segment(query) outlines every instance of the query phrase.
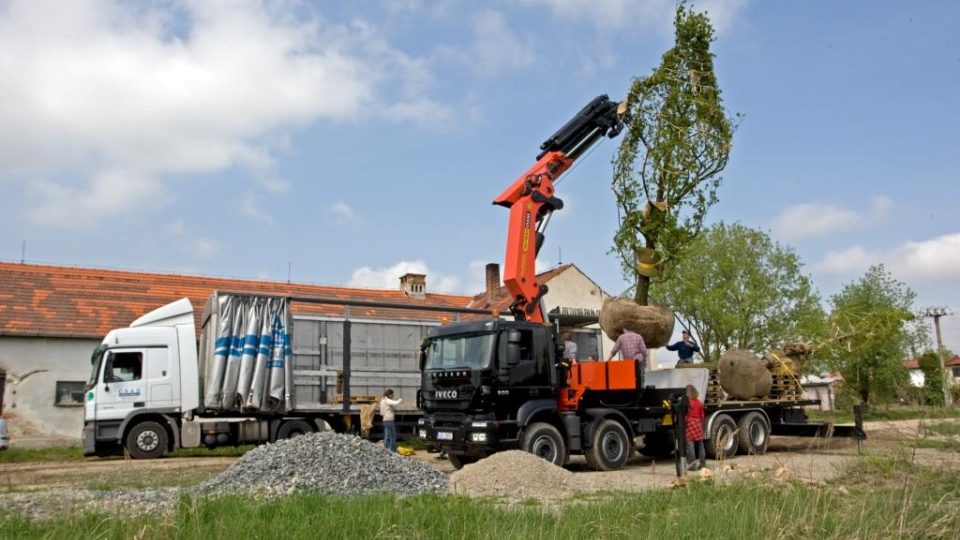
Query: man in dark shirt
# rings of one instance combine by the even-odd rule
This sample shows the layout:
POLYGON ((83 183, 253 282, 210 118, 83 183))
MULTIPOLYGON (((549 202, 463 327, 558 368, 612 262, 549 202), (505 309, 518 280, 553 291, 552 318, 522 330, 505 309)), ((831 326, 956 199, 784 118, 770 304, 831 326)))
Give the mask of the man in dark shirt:
POLYGON ((692 363, 692 357, 694 352, 700 352, 700 348, 692 339, 688 331, 682 331, 682 340, 671 345, 667 345, 665 349, 672 351, 677 351, 679 359, 677 364, 685 364, 692 363))

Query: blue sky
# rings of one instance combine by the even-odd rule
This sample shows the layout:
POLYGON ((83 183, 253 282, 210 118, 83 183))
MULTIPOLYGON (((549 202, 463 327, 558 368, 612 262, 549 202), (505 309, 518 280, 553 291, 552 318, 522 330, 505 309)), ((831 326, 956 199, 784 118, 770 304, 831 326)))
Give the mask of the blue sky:
MULTIPOLYGON (((540 143, 596 94, 621 98, 633 77, 648 73, 671 43, 673 1, 586 0, 314 2, 69 2, 0 0, 0 231, 0 260, 19 260, 24 239, 27 261, 284 280, 290 265, 293 281, 392 288, 403 270, 427 271, 429 289, 472 293, 482 287, 482 266, 502 259, 507 212, 489 201, 534 161, 540 143)), ((717 23, 716 68, 728 110, 744 114, 711 220, 738 221, 764 230, 797 249, 825 298, 879 261, 919 293, 918 306, 947 305, 960 310, 960 221, 956 157, 960 139, 960 4, 952 2, 776 2, 697 1, 717 23)), ((572 261, 614 294, 626 286, 609 248, 616 223, 609 165, 619 141, 605 141, 558 186, 567 207, 554 217, 541 258, 546 266, 572 261)), ((960 351, 960 315, 944 319, 946 345, 960 351)))

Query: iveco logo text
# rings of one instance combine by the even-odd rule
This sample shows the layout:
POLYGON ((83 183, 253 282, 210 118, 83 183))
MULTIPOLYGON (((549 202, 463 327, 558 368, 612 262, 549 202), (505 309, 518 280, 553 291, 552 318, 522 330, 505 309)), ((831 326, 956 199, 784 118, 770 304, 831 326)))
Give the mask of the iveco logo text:
POLYGON ((440 390, 436 392, 436 399, 458 399, 458 394, 457 390, 440 390))

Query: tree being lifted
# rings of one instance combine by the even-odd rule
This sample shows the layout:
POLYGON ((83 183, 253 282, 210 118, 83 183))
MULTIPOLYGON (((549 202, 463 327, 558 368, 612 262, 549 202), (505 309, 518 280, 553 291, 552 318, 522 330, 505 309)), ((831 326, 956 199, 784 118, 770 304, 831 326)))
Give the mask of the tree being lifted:
POLYGON ((650 282, 668 272, 671 265, 677 264, 685 249, 700 231, 706 212, 717 201, 716 192, 721 180, 719 174, 726 166, 732 142, 733 124, 724 111, 713 67, 713 55, 710 51, 714 30, 706 14, 694 12, 681 3, 675 15, 675 45, 663 55, 662 64, 648 76, 634 80, 624 104, 627 129, 614 164, 613 190, 616 195, 620 225, 615 235, 613 249, 619 256, 625 277, 635 285, 634 305, 621 299, 607 304, 601 314, 601 326, 612 339, 619 335, 625 321, 653 321, 637 329, 652 347, 663 346, 673 330, 673 315, 662 308, 648 307, 650 282))

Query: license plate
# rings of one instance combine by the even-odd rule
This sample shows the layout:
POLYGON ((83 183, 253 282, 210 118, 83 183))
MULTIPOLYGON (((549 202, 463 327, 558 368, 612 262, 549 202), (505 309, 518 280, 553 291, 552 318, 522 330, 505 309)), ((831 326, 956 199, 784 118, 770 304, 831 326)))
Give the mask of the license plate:
POLYGON ((437 440, 441 440, 452 441, 453 439, 453 433, 451 432, 437 432, 436 435, 437 440))

